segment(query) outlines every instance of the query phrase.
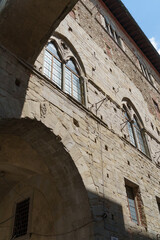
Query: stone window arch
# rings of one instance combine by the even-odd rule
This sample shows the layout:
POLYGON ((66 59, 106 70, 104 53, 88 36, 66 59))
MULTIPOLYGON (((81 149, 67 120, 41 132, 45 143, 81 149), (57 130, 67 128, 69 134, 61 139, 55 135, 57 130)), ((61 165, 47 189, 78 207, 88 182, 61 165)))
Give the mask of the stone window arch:
POLYGON ((76 58, 69 47, 64 42, 59 40, 58 44, 55 40, 51 40, 46 46, 44 52, 44 60, 43 71, 44 75, 66 93, 71 96, 79 102, 83 104, 85 104, 84 82, 83 80, 82 71, 78 62, 76 58))
POLYGON ((125 100, 124 102, 123 100, 123 108, 125 120, 127 133, 128 133, 128 139, 133 146, 134 146, 146 155, 149 156, 149 151, 146 139, 144 126, 139 114, 138 113, 134 106, 129 100, 125 100))

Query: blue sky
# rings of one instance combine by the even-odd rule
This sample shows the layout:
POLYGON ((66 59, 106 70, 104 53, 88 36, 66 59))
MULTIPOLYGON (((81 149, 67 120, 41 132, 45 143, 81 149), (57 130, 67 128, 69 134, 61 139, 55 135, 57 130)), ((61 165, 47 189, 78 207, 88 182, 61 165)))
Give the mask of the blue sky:
POLYGON ((159 53, 160 55, 160 0, 121 0, 129 11, 138 24, 141 28, 145 34, 150 40, 159 53))

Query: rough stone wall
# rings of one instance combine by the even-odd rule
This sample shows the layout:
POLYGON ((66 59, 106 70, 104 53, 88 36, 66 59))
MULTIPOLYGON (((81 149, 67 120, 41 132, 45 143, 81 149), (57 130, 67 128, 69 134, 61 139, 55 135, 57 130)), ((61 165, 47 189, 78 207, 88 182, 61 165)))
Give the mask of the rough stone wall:
POLYGON ((18 120, 15 119, 2 122, 0 128, 1 131, 0 142, 1 149, 0 154, 0 180, 0 195, 1 193, 0 208, 1 213, 0 220, 0 231, 1 239, 7 239, 14 238, 13 231, 16 203, 22 201, 27 198, 30 198, 30 205, 28 231, 26 238, 37 239, 47 236, 53 239, 68 239, 81 239, 90 238, 92 231, 90 230, 91 224, 90 210, 86 190, 83 185, 81 177, 78 172, 72 159, 56 136, 40 122, 28 119, 18 120), (89 222, 85 228, 80 227, 89 222))
MULTIPOLYGON (((97 128, 90 125, 91 131, 88 135, 88 138, 93 140, 86 151, 94 163, 91 166, 91 174, 102 201, 91 200, 93 203, 93 211, 100 219, 104 211, 108 212, 108 216, 104 223, 99 223, 96 232, 97 239, 110 238, 112 235, 124 239, 124 233, 126 228, 126 235, 131 234, 133 239, 139 239, 143 238, 142 234, 146 240, 148 234, 153 240, 159 232, 158 228, 159 214, 155 196, 159 195, 159 170, 156 166, 158 160, 159 144, 159 135, 157 130, 160 126, 156 111, 153 105, 152 97, 159 99, 159 84, 156 82, 156 90, 144 77, 140 71, 138 59, 135 54, 135 46, 131 43, 127 46, 128 41, 123 40, 125 52, 120 49, 119 47, 97 21, 99 12, 95 6, 95 2, 85 1, 78 3, 73 10, 60 25, 56 30, 56 34, 59 33, 64 41, 66 37, 76 49, 84 65, 86 74, 87 84, 87 106, 90 112, 97 116, 102 126, 97 128), (126 128, 122 129, 124 120, 124 114, 122 110, 122 98, 129 98, 135 106, 141 117, 147 132, 146 135, 151 155, 151 159, 146 158, 142 153, 133 148, 123 136, 127 135, 126 128), (141 198, 140 198, 139 210, 144 209, 141 214, 141 222, 139 226, 135 225, 130 219, 124 184, 124 178, 128 179, 139 186, 141 198), (99 109, 97 103, 105 98, 105 100, 99 109), (124 224, 118 224, 121 214, 122 215, 124 224), (119 214, 121 205, 124 213, 119 214), (153 205, 155 213, 152 215, 153 205), (106 199, 104 205, 102 199, 106 199), (106 233, 105 229, 110 231, 106 233), (94 135, 91 134, 95 131, 94 135)), ((76 115, 76 119, 81 127, 80 121, 76 115)), ((158 80, 158 75, 154 73, 158 80)), ((84 138, 81 139, 84 143, 84 138)), ((143 57, 141 53, 138 54, 143 57)))
MULTIPOLYGON (((94 4, 89 1, 78 2, 73 12, 66 17, 54 34, 71 43, 70 46, 74 46, 85 68, 85 79, 87 83, 87 105, 83 106, 59 89, 51 82, 4 50, 0 49, 1 53, 0 70, 3 77, 6 81, 0 85, 0 98, 2 99, 0 107, 0 118, 5 119, 17 118, 30 119, 40 122, 56 136, 72 159, 77 169, 80 174, 88 196, 92 217, 92 222, 94 234, 86 235, 89 231, 82 227, 81 239, 109 240, 113 236, 121 240, 128 239, 157 239, 160 226, 160 216, 157 204, 156 197, 160 197, 160 171, 156 164, 158 157, 157 153, 160 149, 159 144, 159 137, 156 127, 160 130, 160 125, 151 100, 152 93, 159 100, 159 95, 156 89, 151 86, 129 59, 127 55, 123 52, 98 23, 95 17, 97 10, 94 4), (122 98, 130 99, 139 113, 145 126, 151 158, 146 156, 129 143, 126 128, 122 128, 124 120, 124 115, 122 109, 122 98), (125 187, 126 179, 138 186, 137 197, 137 204, 139 211, 139 225, 131 221, 125 187), (100 107, 96 104, 103 99, 105 100, 100 107)), ((35 64, 37 70, 43 73, 43 50, 35 64)), ((90 223, 90 216, 88 212, 85 218, 80 218, 76 223, 76 227, 82 226, 82 222, 90 223)), ((39 156, 44 151, 44 159, 48 158, 47 152, 52 149, 51 145, 40 151, 45 142, 41 141, 39 156)), ((74 227, 75 218, 71 213, 68 225, 74 227)), ((77 235, 72 234, 69 239, 79 239, 77 235)), ((44 135, 36 132, 37 138, 43 138, 44 135)), ((56 156, 55 163, 62 157, 56 156)), ((71 174, 72 169, 69 168, 67 173, 71 174)), ((32 142, 32 134, 28 140, 32 142)), ((59 168, 61 174, 65 172, 59 168)), ((52 161, 52 155, 49 159, 52 161)))
MULTIPOLYGON (((84 1, 84 4, 78 3, 74 9, 76 21, 95 42, 99 46, 100 46, 103 51, 107 53, 106 58, 112 59, 115 65, 120 68, 122 72, 129 77, 130 80, 139 88, 142 93, 145 100, 148 104, 148 107, 151 112, 154 107, 152 98, 156 98, 157 102, 160 103, 159 96, 160 89, 158 84, 155 80, 153 84, 155 86, 156 90, 148 83, 144 77, 139 70, 140 70, 138 59, 136 55, 139 55, 139 57, 143 58, 144 62, 146 62, 148 68, 151 69, 151 67, 144 58, 144 57, 131 42, 129 42, 127 37, 124 34, 121 29, 118 25, 116 26, 116 21, 112 18, 113 24, 122 38, 123 39, 124 51, 118 46, 104 29, 104 22, 100 16, 100 12, 103 14, 108 14, 108 11, 104 10, 97 1, 92 1, 88 5, 88 1, 84 1), (86 4, 87 8, 83 5, 86 4), (87 25, 86 23, 87 20, 87 25)), ((159 78, 157 74, 152 70, 153 75, 159 83, 159 78)))

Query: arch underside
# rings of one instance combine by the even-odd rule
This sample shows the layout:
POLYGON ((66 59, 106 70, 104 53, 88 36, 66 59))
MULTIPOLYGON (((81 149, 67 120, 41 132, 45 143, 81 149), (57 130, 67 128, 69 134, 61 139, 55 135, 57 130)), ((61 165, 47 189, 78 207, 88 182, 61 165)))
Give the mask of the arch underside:
MULTIPOLYGON (((92 224, 88 224, 82 228, 82 226, 91 221, 90 207, 88 201, 87 192, 85 188, 80 175, 72 159, 65 149, 63 145, 60 141, 60 138, 56 136, 40 122, 32 120, 20 119, 22 120, 11 120, 1 121, 0 128, 0 197, 0 210, 1 214, 0 218, 0 222, 11 217, 14 213, 15 205, 17 201, 23 200, 28 197, 31 199, 31 207, 29 215, 30 219, 28 229, 28 233, 32 233, 31 239, 39 239, 40 235, 51 235, 53 239, 91 239, 92 224)), ((12 234, 14 218, 1 225, 0 232, 1 239, 10 239, 12 234), (9 227, 7 232, 5 226, 9 227)))
POLYGON ((50 0, 46 2, 45 0, 5 0, 0 2, 0 44, 2 45, 17 56, 33 64, 35 60, 46 42, 52 33, 62 20, 71 10, 75 4, 76 4, 77 0, 64 0, 58 1, 54 0, 50 0))

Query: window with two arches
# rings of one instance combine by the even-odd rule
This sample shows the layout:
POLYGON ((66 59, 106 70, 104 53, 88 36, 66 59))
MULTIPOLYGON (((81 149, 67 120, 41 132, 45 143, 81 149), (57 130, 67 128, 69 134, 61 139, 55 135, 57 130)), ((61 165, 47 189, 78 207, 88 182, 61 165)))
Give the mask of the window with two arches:
POLYGON ((139 115, 132 104, 128 102, 125 102, 123 105, 124 114, 125 118, 125 122, 127 126, 128 138, 128 139, 132 145, 133 145, 146 155, 149 156, 149 152, 145 135, 144 127, 141 119, 139 115))
POLYGON ((59 52, 57 47, 54 43, 50 42, 46 46, 45 50, 44 59, 44 64, 43 71, 45 76, 58 86, 58 87, 71 96, 79 102, 84 103, 83 90, 82 78, 80 77, 80 73, 78 69, 76 64, 76 60, 72 57, 71 57, 67 60, 63 59, 59 52))

